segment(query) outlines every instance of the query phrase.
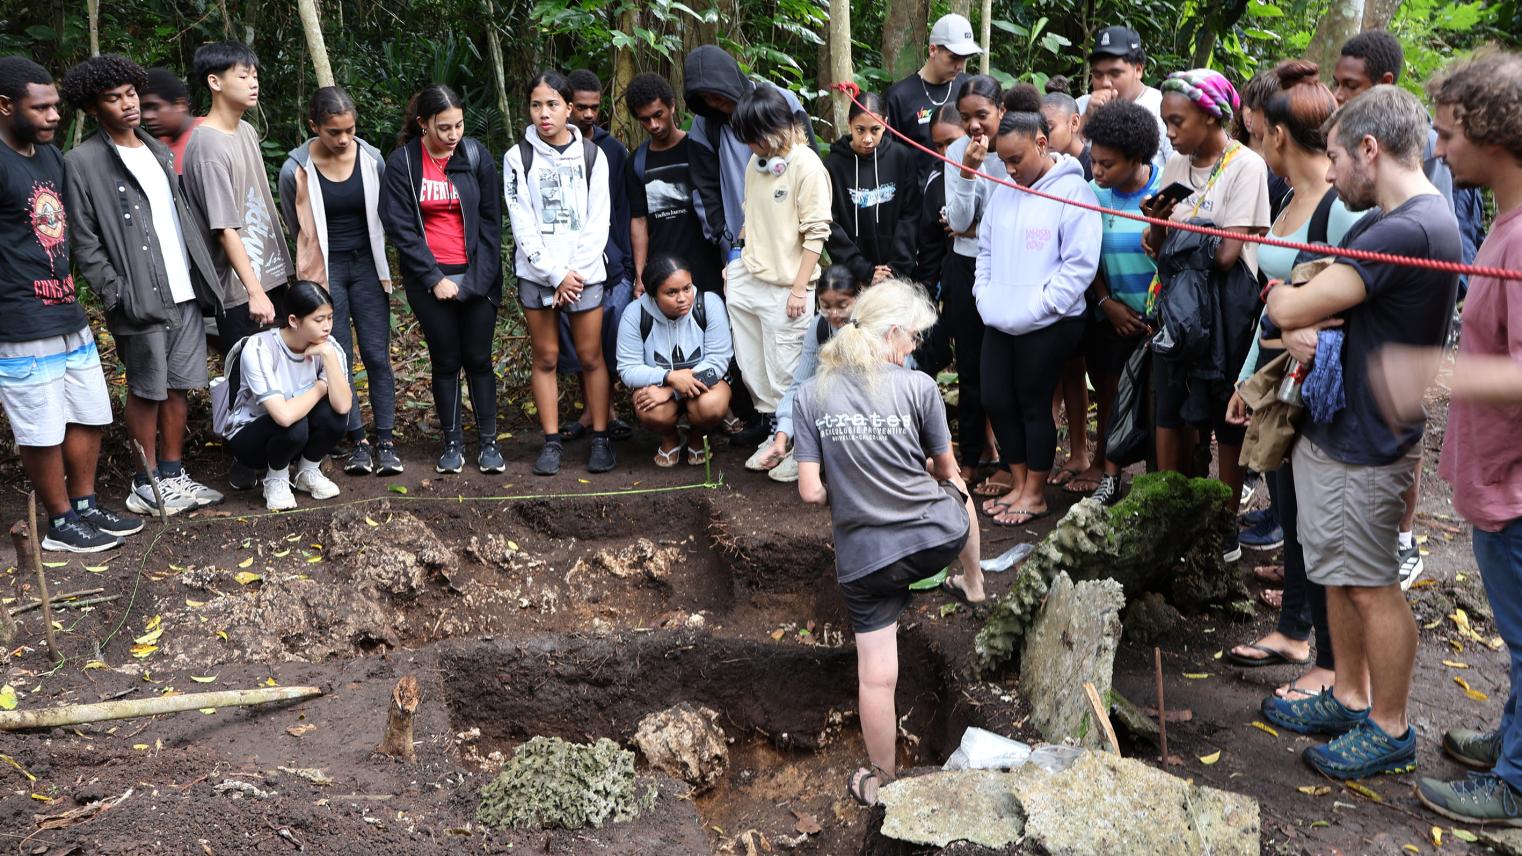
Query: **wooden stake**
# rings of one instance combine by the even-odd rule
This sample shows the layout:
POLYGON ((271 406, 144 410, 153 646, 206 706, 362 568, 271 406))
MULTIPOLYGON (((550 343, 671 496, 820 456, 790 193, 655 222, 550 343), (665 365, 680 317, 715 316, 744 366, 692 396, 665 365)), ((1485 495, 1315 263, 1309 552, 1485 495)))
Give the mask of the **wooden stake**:
MULTIPOLYGON (((55 608, 63 608, 67 605, 65 601, 75 601, 86 596, 104 593, 104 588, 92 588, 55 596, 51 600, 51 606, 55 608)), ((43 603, 38 600, 26 604, 14 607, 9 610, 9 615, 18 615, 39 608, 43 603)))
POLYGON ((154 467, 150 467, 144 447, 134 438, 132 443, 140 462, 144 468, 158 507, 158 516, 161 523, 167 523, 168 511, 164 502, 159 482, 154 467))
POLYGON ((0 711, 0 731, 66 726, 202 709, 240 706, 301 699, 321 695, 319 687, 264 687, 248 690, 232 690, 185 694, 28 710, 0 711))
POLYGON ((1155 675, 1160 746, 1162 765, 1166 768, 1170 763, 1166 732, 1166 724, 1167 720, 1164 693, 1162 662, 1160 647, 1154 646, 1155 675))
POLYGON ((381 741, 374 752, 409 762, 416 762, 416 757, 413 742, 413 718, 417 707, 421 700, 421 690, 417 679, 411 675, 404 675, 397 683, 393 690, 385 731, 381 741))
POLYGON ((1096 722, 1101 729, 1106 739, 1109 749, 1119 757, 1121 752, 1116 734, 1105 705, 1092 682, 1084 682, 1083 687, 1096 722))
POLYGON ((29 530, 33 542, 30 549, 38 583, 38 595, 42 608, 46 644, 50 655, 55 662, 63 659, 57 647, 53 626, 52 615, 44 569, 41 558, 41 540, 39 533, 35 491, 30 491, 28 497, 29 530))

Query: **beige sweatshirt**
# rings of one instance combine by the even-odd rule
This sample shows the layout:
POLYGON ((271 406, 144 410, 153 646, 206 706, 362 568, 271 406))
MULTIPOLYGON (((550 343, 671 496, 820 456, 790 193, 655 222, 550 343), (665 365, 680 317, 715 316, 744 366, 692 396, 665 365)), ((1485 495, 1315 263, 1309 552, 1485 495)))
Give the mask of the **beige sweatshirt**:
MULTIPOLYGON (((762 172, 757 166, 757 158, 753 155, 745 169, 745 245, 742 252, 742 260, 748 271, 761 280, 784 287, 790 286, 796 277, 805 251, 822 252, 831 227, 831 184, 829 175, 819 156, 805 145, 796 146, 782 176, 762 172)), ((822 269, 816 265, 809 281, 817 280, 822 269)))

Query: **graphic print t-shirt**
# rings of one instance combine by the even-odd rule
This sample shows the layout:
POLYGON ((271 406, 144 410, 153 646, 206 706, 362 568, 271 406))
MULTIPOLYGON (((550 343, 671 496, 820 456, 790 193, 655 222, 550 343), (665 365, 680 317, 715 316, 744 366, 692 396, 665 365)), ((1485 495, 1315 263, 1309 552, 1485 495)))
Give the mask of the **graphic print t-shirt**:
POLYGON ((463 216, 457 189, 446 176, 447 161, 436 160, 423 148, 422 181, 419 196, 419 202, 422 213, 426 241, 438 264, 442 266, 456 266, 468 264, 463 216))
MULTIPOLYGON (((195 127, 185 153, 184 184, 202 228, 209 233, 230 229, 237 230, 255 276, 266 291, 286 284, 294 274, 294 267, 278 220, 255 130, 246 122, 241 122, 232 135, 203 124, 195 127)), ((213 261, 224 284, 226 307, 244 306, 248 294, 227 258, 218 236, 211 236, 213 261)))
POLYGON ((32 157, 22 155, 0 142, 0 341, 28 341, 76 332, 86 325, 85 314, 77 303, 74 282, 71 275, 66 216, 63 203, 64 169, 62 157, 53 145, 37 145, 32 157))
POLYGON ((717 247, 703 237, 702 226, 694 207, 689 156, 691 141, 685 137, 672 148, 662 151, 647 150, 643 182, 635 174, 633 156, 629 160, 625 175, 632 218, 645 217, 649 237, 648 255, 671 253, 687 262, 694 282, 701 291, 714 292, 722 289, 721 268, 717 247))

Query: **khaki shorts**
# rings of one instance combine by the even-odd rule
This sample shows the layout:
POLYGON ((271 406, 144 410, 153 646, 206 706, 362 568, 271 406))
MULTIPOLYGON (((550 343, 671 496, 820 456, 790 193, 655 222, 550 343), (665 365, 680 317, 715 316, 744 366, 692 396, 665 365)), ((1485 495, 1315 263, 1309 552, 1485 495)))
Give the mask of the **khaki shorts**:
POLYGON ((1296 444, 1292 454, 1298 510, 1298 537, 1302 545, 1307 576, 1310 581, 1325 586, 1383 587, 1399 583, 1398 530, 1405 508, 1403 493, 1413 485, 1421 448, 1418 444, 1397 462, 1376 466, 1349 465, 1334 459, 1304 436, 1296 444))

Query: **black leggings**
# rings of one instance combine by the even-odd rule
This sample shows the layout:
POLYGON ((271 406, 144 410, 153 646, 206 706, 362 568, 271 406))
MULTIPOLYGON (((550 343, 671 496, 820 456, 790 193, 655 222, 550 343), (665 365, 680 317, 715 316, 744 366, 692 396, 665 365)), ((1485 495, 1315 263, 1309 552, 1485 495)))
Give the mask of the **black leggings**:
POLYGON ((287 427, 282 427, 268 414, 245 426, 229 439, 228 444, 236 460, 245 466, 262 472, 267 468, 279 470, 288 467, 298 454, 307 461, 320 462, 336 445, 345 433, 347 417, 336 413, 326 397, 316 404, 306 417, 287 427))
POLYGON ((1084 319, 1068 318, 1032 332, 1015 337, 990 327, 984 331, 982 353, 982 395, 1000 447, 1001 461, 1007 465, 1025 465, 1033 471, 1050 471, 1055 457, 1057 434, 1052 414, 1052 400, 1067 359, 1075 353, 1084 332, 1084 319))
POLYGON ((984 450, 985 396, 982 387, 982 366, 985 328, 972 294, 975 276, 975 259, 949 251, 945 258, 942 281, 942 314, 933 337, 949 337, 952 343, 958 375, 958 393, 957 416, 960 463, 967 467, 977 466, 984 450))
POLYGON ((460 375, 462 368, 467 378, 479 438, 495 440, 497 430, 497 404, 496 381, 492 366, 492 348, 498 308, 486 298, 440 301, 428 290, 408 287, 408 300, 420 323, 431 361, 432 390, 436 407, 446 440, 459 441, 463 439, 460 375))
POLYGON ((1297 507, 1293 471, 1287 460, 1279 470, 1267 473, 1265 477, 1284 536, 1283 553, 1284 583, 1283 600, 1276 630, 1289 638, 1300 640, 1309 639, 1313 630, 1315 635, 1315 665, 1328 670, 1334 670, 1334 657, 1328 624, 1325 588, 1307 579, 1302 545, 1298 540, 1297 507))

